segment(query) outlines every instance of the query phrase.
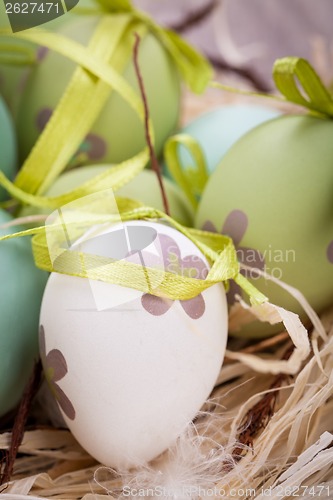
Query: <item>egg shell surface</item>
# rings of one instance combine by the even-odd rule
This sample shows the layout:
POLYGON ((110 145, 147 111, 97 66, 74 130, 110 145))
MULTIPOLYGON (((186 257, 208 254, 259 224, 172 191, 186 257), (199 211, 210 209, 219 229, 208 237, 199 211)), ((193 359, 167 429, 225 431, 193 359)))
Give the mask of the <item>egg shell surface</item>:
MULTIPOLYGON (((170 446, 193 418, 211 392, 221 367, 227 338, 227 310, 224 286, 220 284, 213 286, 193 299, 182 301, 164 299, 113 284, 53 273, 50 277, 44 295, 40 319, 41 353, 46 374, 53 367, 55 376, 49 381, 54 388, 67 425, 81 445, 100 462, 116 468, 131 467, 153 459, 170 446)), ((123 236, 126 232, 132 247, 142 248, 141 257, 149 267, 161 257, 167 270, 172 272, 172 265, 184 272, 196 273, 191 277, 205 277, 208 267, 205 257, 189 239, 171 227, 160 223, 144 221, 136 221, 114 226, 100 236, 81 242, 78 248, 85 252, 121 259, 129 253, 123 236), (152 236, 145 248, 135 242, 148 232, 152 236)))
MULTIPOLYGON (((0 92, 3 96, 13 116, 16 116, 23 91, 33 65, 31 64, 10 64, 0 63, 0 92)), ((2 42, 12 47, 16 46, 20 51, 26 49, 30 50, 30 57, 35 55, 38 61, 45 52, 45 50, 38 49, 35 44, 28 41, 10 36, 2 36, 2 42)), ((51 31, 58 29, 64 24, 70 21, 76 15, 77 9, 75 8, 63 15, 39 26, 39 29, 51 31)), ((6 11, 5 3, 0 2, 0 28, 12 30, 6 11)), ((93 0, 80 0, 78 5, 79 9, 86 8, 97 8, 93 0)), ((56 9, 55 4, 51 4, 50 9, 56 9)), ((17 54, 13 53, 13 58, 17 58, 17 54)), ((24 1, 20 7, 24 9, 24 1)))
MULTIPOLYGON (((52 51, 45 51, 41 61, 30 74, 20 105, 16 121, 20 151, 23 159, 27 156, 42 131, 65 90, 75 69, 75 64, 68 59, 52 51)), ((76 162, 78 156, 84 158, 80 164, 94 164, 103 162, 118 163, 131 157, 140 152, 146 145, 143 124, 127 102, 114 91, 112 91, 100 114, 70 162, 76 162)), ((163 46, 152 34, 148 34, 140 40, 139 62, 144 82, 155 134, 155 148, 159 155, 165 140, 170 135, 177 125, 179 110, 180 87, 178 71, 163 46)), ((59 30, 60 34, 68 37, 83 45, 87 45, 99 21, 98 17, 88 16, 68 22, 59 30)), ((126 62, 123 52, 124 48, 122 38, 112 60, 116 69, 123 67, 120 72, 136 92, 140 96, 131 51, 126 62)), ((118 31, 120 15, 108 16, 115 27, 109 30, 118 31)))
MULTIPOLYGON (((222 232, 233 237, 240 261, 251 267, 262 269, 300 290, 319 314, 332 303, 333 291, 333 207, 332 203, 333 121, 309 116, 290 115, 278 118, 261 125, 244 136, 231 148, 209 180, 202 197, 196 218, 196 227, 222 232)), ((301 307, 289 294, 268 280, 258 279, 254 272, 247 275, 254 278, 253 283, 274 303, 296 312, 305 317, 301 307)), ((247 336, 261 336, 273 331, 265 323, 257 324, 242 329, 237 334, 247 336)))
MULTIPOLYGON (((141 172, 124 186, 115 192, 115 196, 133 199, 140 201, 146 205, 155 208, 164 212, 164 208, 159 185, 155 172, 146 169, 141 172)), ((54 183, 45 194, 45 196, 54 197, 64 194, 70 191, 96 176, 106 171, 112 165, 95 165, 93 166, 85 166, 66 172, 56 179, 54 183)), ((163 182, 170 209, 170 215, 176 220, 186 226, 193 226, 194 215, 193 210, 186 197, 178 187, 168 179, 164 177, 163 182)), ((30 206, 26 206, 20 212, 20 216, 26 216, 34 214, 49 213, 49 210, 30 206)))
MULTIPOLYGON (((258 125, 266 121, 279 116, 279 112, 270 108, 256 105, 232 105, 228 106, 220 107, 201 115, 183 128, 181 132, 189 135, 196 139, 201 147, 205 157, 209 173, 213 172, 225 154, 232 145, 247 132, 258 125)), ((184 146, 179 146, 179 157, 182 168, 193 165, 193 160, 189 152, 184 146)), ((167 176, 171 176, 170 175, 166 167, 167 176)))
MULTIPOLYGON (((29 238, 20 238, 0 242, 0 376, 0 417, 14 408, 18 403, 29 378, 32 373, 34 362, 38 360, 38 324, 41 302, 48 274, 36 268, 34 262, 29 238)), ((24 228, 17 226, 1 228, 1 226, 11 221, 12 217, 4 210, 0 210, 0 236, 14 233, 24 228)))
MULTIPOLYGON (((14 126, 6 104, 0 96, 0 169, 11 181, 14 177, 17 164, 17 147, 14 126)), ((4 189, 0 186, 0 201, 7 197, 4 189)))

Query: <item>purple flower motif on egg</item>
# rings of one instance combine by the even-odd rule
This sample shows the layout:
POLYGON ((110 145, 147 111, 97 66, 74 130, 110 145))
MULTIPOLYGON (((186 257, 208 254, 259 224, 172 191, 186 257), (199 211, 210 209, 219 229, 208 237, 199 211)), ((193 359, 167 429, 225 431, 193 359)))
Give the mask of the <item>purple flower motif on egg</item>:
MULTIPOLYGON (((237 255, 239 262, 252 268, 251 271, 241 270, 241 274, 247 278, 253 278, 253 274, 255 273, 255 269, 262 270, 265 268, 265 260, 263 255, 258 250, 246 247, 240 246, 241 241, 245 235, 248 225, 248 216, 241 210, 234 209, 228 214, 221 230, 221 234, 231 237, 236 248, 237 255)), ((230 285, 227 297, 228 302, 231 306, 235 301, 235 294, 242 295, 242 290, 234 281, 230 281, 230 285)), ((211 232, 219 232, 211 221, 206 221, 201 229, 211 232)))
MULTIPOLYGON (((95 161, 100 160, 105 156, 107 148, 105 141, 101 138, 95 134, 89 133, 85 138, 79 147, 77 151, 73 156, 69 163, 68 168, 75 168, 91 160, 95 161)), ((38 114, 36 120, 36 124, 39 131, 42 132, 46 125, 52 114, 52 109, 48 108, 43 108, 38 114)))
POLYGON ((36 58, 39 63, 43 61, 48 53, 49 51, 49 49, 47 47, 43 46, 39 46, 36 53, 36 58))
POLYGON ((39 331, 39 339, 41 358, 46 379, 52 393, 58 402, 59 405, 65 414, 70 420, 74 420, 76 414, 73 405, 62 389, 58 386, 57 382, 64 378, 68 371, 67 363, 61 351, 57 349, 53 349, 46 355, 45 333, 44 328, 41 324, 39 331))
MULTIPOLYGON (((159 247, 165 271, 196 279, 205 279, 208 273, 208 269, 205 263, 200 257, 193 255, 188 255, 182 259, 180 248, 173 238, 164 234, 158 234, 159 247)), ((175 301, 167 298, 160 297, 145 293, 142 297, 141 302, 144 309, 149 313, 155 316, 159 316, 165 314, 172 306, 175 301)), ((183 309, 188 316, 193 319, 198 319, 205 313, 205 302, 201 293, 195 297, 191 299, 179 301, 183 309)), ((151 265, 152 256, 143 251, 142 256, 147 266, 151 265)))
POLYGON ((333 239, 329 244, 327 248, 327 258, 330 263, 333 264, 333 239))

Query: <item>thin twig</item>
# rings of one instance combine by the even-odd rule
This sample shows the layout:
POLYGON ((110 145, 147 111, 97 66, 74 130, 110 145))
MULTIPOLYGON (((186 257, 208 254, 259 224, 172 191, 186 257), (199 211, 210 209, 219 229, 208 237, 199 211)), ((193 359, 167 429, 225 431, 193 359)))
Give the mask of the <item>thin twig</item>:
POLYGON ((289 333, 285 331, 263 340, 254 344, 252 344, 240 350, 240 352, 245 353, 253 353, 260 352, 267 349, 275 346, 285 341, 290 338, 289 333))
POLYGON ((0 485, 7 483, 10 479, 12 475, 15 462, 19 447, 21 444, 23 439, 25 426, 28 416, 32 401, 34 398, 40 385, 42 366, 40 361, 35 364, 33 372, 29 380, 22 397, 20 403, 14 422, 9 450, 5 454, 4 460, 5 458, 4 472, 0 474, 0 485))
POLYGON ((175 31, 181 33, 198 24, 202 21, 206 19, 215 9, 218 6, 219 0, 213 0, 208 4, 194 12, 192 12, 184 19, 179 22, 171 23, 169 27, 175 31))
POLYGON ((272 91, 272 87, 266 84, 266 82, 259 76, 255 70, 253 70, 248 67, 238 67, 231 64, 219 58, 206 54, 207 58, 215 68, 224 71, 229 71, 237 74, 241 77, 247 80, 252 84, 255 89, 259 91, 264 93, 272 91))
POLYGON ((144 107, 145 123, 145 135, 147 144, 149 151, 151 162, 152 168, 155 172, 157 176, 161 192, 163 202, 164 210, 167 215, 170 215, 169 206, 166 194, 164 187, 162 178, 161 171, 154 149, 150 135, 149 128, 149 117, 150 117, 147 97, 145 91, 143 79, 140 69, 138 59, 138 53, 140 41, 139 35, 135 32, 135 41, 133 53, 134 65, 138 81, 143 103, 144 107))
MULTIPOLYGON (((240 460, 246 451, 246 447, 253 447, 253 440, 260 430, 266 427, 274 413, 279 390, 284 383, 289 379, 290 375, 281 373, 276 376, 269 388, 270 390, 251 408, 247 412, 238 428, 237 444, 232 453, 233 458, 236 462, 240 460)), ((281 359, 285 361, 289 359, 294 350, 294 344, 288 346, 281 359)))
MULTIPOLYGON (((205 54, 207 58, 215 68, 225 71, 229 71, 237 74, 241 77, 249 81, 253 85, 256 90, 263 92, 268 92, 273 89, 260 77, 256 71, 248 67, 237 67, 227 62, 223 59, 209 54, 205 54)), ((199 9, 195 12, 190 14, 184 19, 179 22, 169 23, 169 28, 179 33, 184 33, 189 29, 199 24, 207 18, 211 14, 212 14, 218 5, 219 0, 212 0, 209 4, 199 9)))

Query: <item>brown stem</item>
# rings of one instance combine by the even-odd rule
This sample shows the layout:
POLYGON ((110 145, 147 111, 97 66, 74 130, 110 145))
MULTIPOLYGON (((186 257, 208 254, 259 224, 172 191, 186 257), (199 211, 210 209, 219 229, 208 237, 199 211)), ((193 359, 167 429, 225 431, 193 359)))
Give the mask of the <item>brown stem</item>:
POLYGON ((0 471, 0 485, 9 482, 12 475, 15 462, 19 447, 21 444, 23 439, 25 426, 28 416, 32 401, 40 385, 42 366, 40 361, 35 364, 33 372, 29 380, 22 397, 20 403, 14 422, 9 450, 5 452, 5 456, 3 460, 5 462, 3 474, 0 471))
POLYGON ((134 65, 138 81, 144 107, 145 125, 145 135, 147 144, 149 151, 151 162, 152 168, 155 172, 157 176, 161 192, 163 202, 164 210, 167 215, 170 215, 169 205, 164 187, 162 178, 161 171, 154 149, 150 135, 149 128, 149 117, 150 117, 147 97, 145 91, 143 79, 140 69, 138 59, 138 53, 140 41, 139 35, 135 32, 135 41, 133 53, 134 65))
MULTIPOLYGON (((280 388, 288 379, 290 375, 284 374, 277 374, 269 388, 271 391, 266 394, 251 408, 248 411, 244 417, 242 422, 238 429, 237 441, 241 446, 237 445, 232 452, 233 459, 237 462, 242 458, 246 447, 253 447, 253 440, 260 430, 265 428, 275 411, 275 407, 280 388)), ((290 345, 284 353, 281 359, 285 361, 289 359, 294 349, 294 345, 290 345)))
POLYGON ((214 11, 218 4, 219 0, 212 0, 209 4, 205 6, 193 13, 191 13, 184 19, 177 23, 171 23, 170 28, 177 32, 181 33, 185 31, 199 23, 204 20, 214 11))
MULTIPOLYGON (((224 60, 220 58, 206 54, 207 58, 216 69, 233 72, 246 79, 253 85, 255 89, 261 92, 270 92, 272 89, 255 71, 250 68, 240 67, 235 66, 228 63, 224 60)), ((179 22, 171 23, 169 24, 169 28, 179 33, 182 33, 203 21, 212 13, 213 13, 218 4, 219 0, 212 0, 209 4, 198 10, 179 22)))
POLYGON ((235 73, 249 81, 253 85, 255 89, 261 92, 269 92, 273 89, 257 74, 257 72, 249 68, 242 67, 238 67, 230 64, 220 58, 214 57, 215 56, 205 55, 208 59, 215 68, 225 71, 229 71, 235 73))

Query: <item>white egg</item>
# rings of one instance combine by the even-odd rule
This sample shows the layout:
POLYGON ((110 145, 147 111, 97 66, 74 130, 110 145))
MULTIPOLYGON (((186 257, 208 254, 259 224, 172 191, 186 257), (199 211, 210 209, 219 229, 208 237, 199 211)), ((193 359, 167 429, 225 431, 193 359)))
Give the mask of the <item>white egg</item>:
MULTIPOLYGON (((40 322, 40 346, 45 372, 68 426, 81 445, 95 458, 106 465, 118 468, 135 466, 154 458, 170 446, 194 417, 210 394, 215 383, 224 357, 227 335, 227 309, 224 285, 215 285, 193 299, 185 301, 171 301, 117 285, 72 276, 53 273, 49 279, 43 299, 40 322)), ((205 258, 199 250, 187 237, 168 225, 145 221, 135 221, 111 226, 97 237, 85 238, 76 244, 84 252, 133 262, 184 274, 199 278, 205 278, 209 267, 205 258)))

